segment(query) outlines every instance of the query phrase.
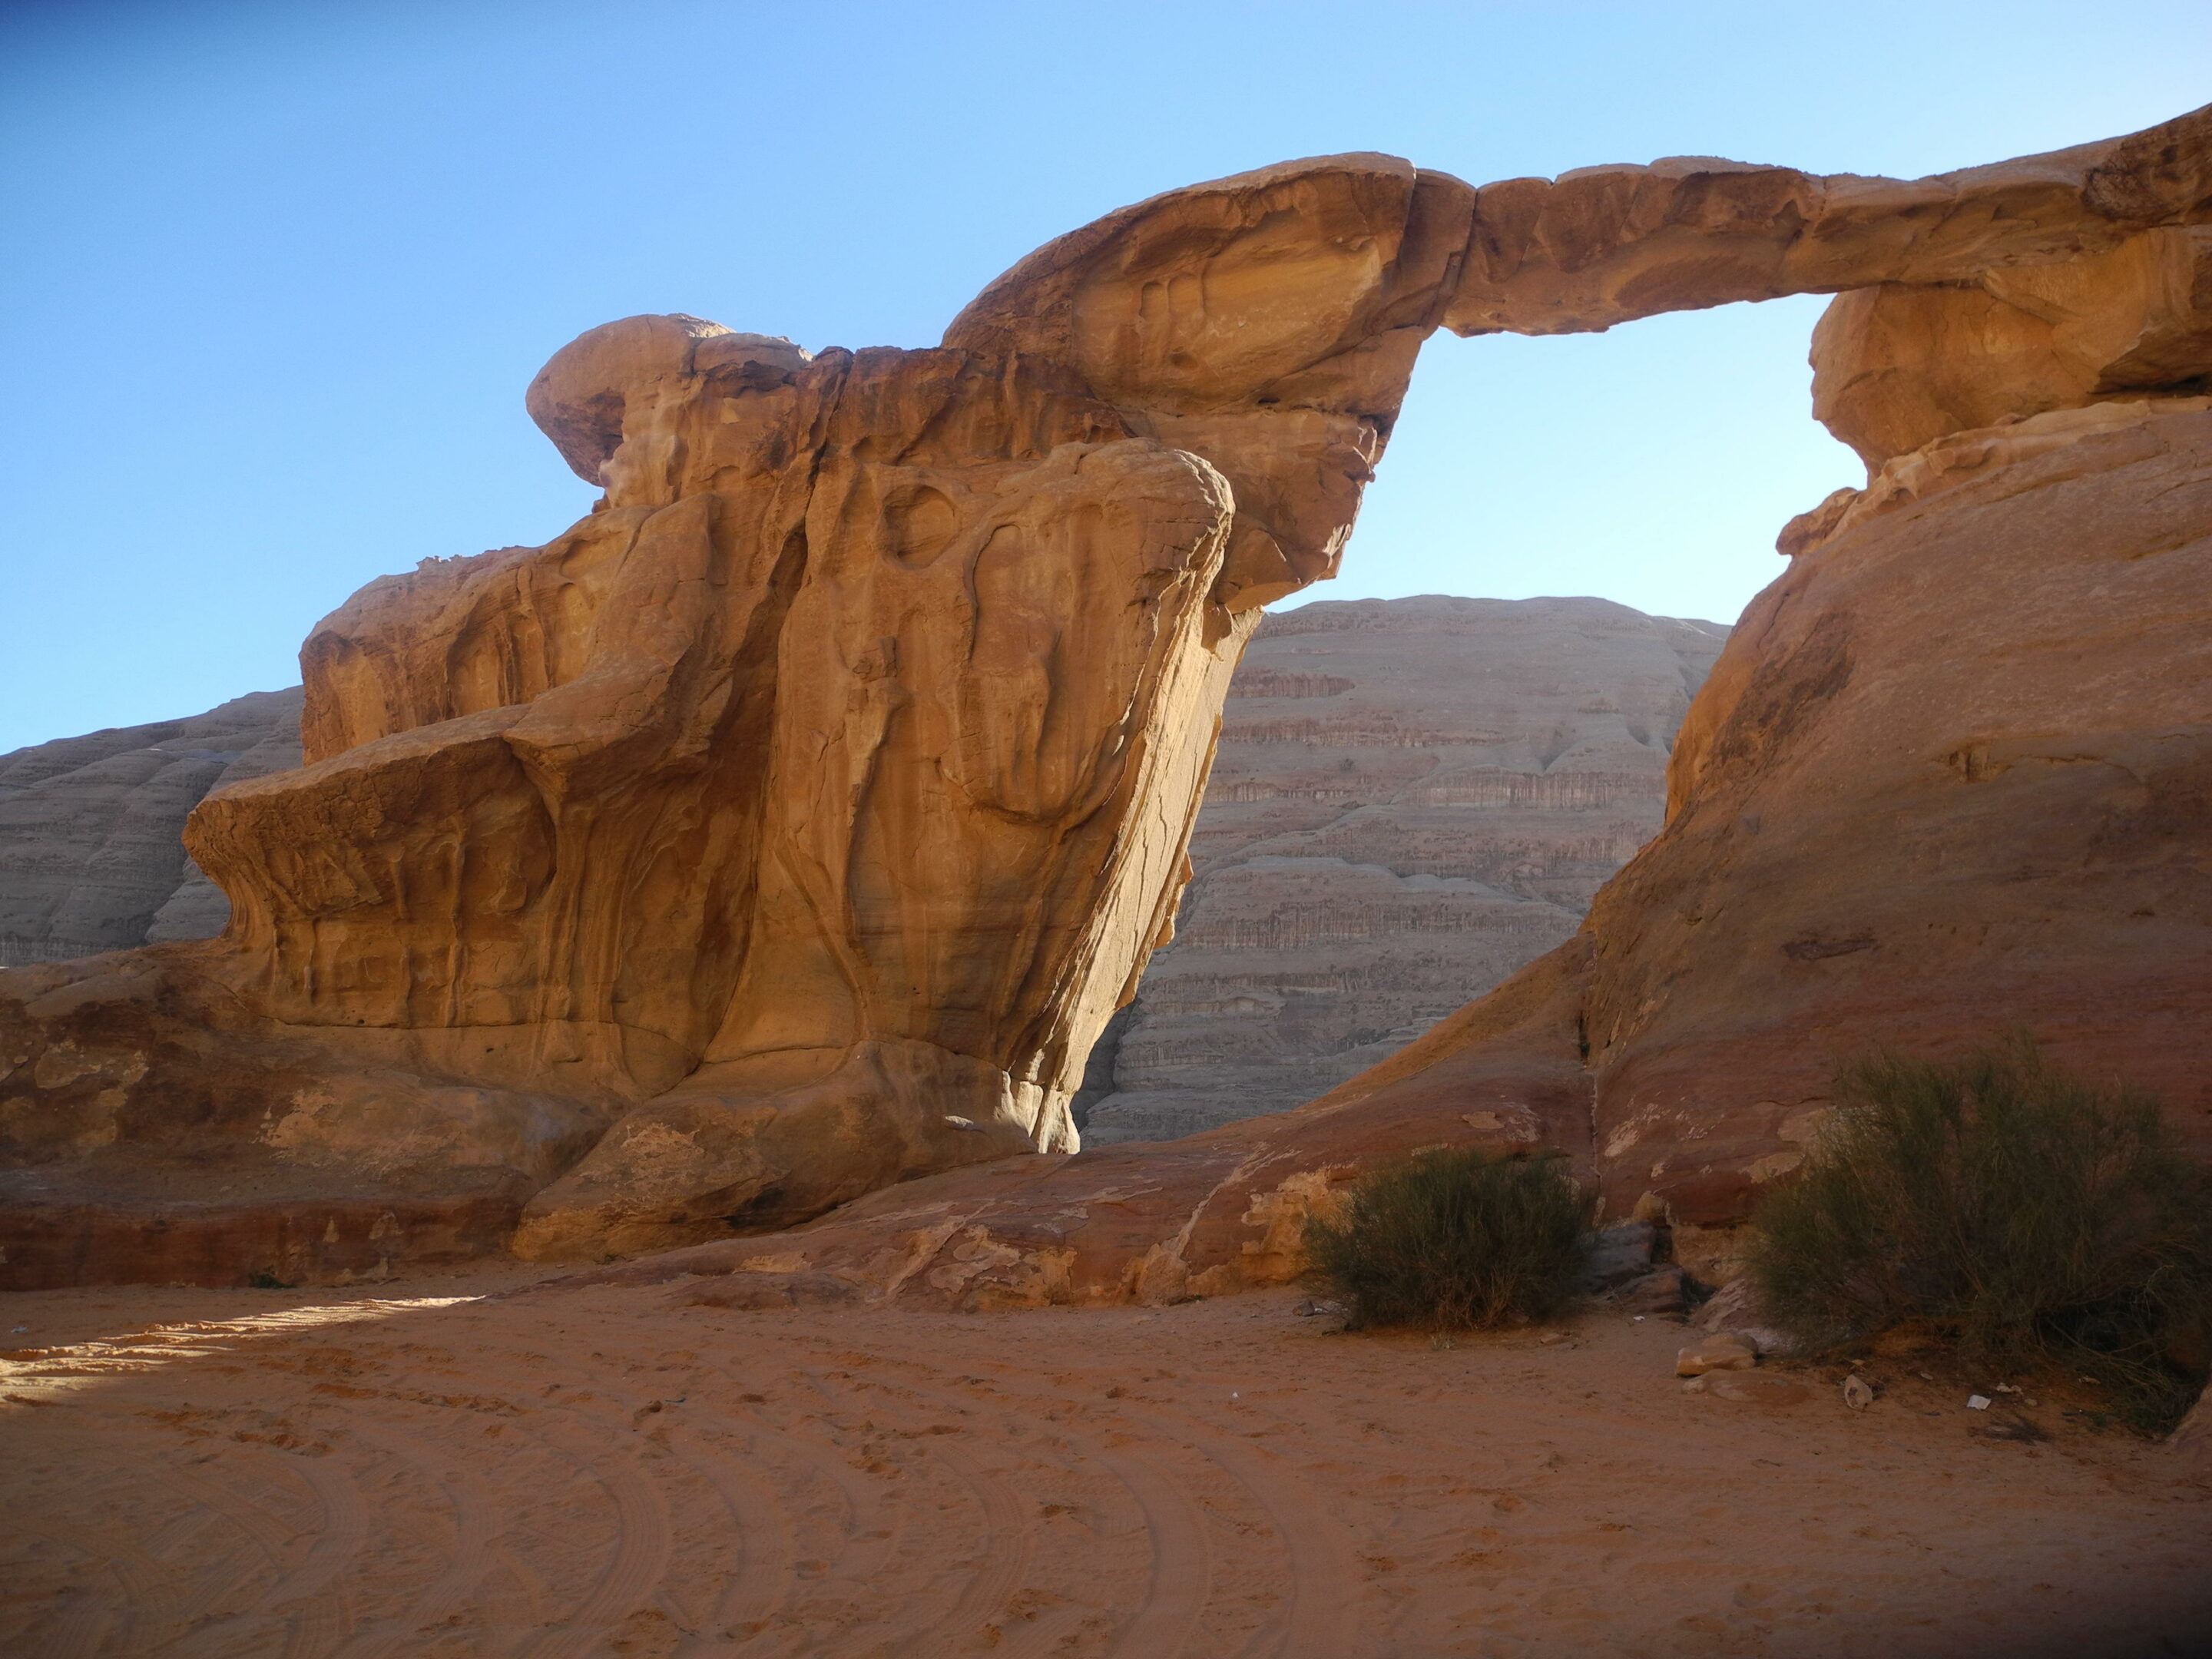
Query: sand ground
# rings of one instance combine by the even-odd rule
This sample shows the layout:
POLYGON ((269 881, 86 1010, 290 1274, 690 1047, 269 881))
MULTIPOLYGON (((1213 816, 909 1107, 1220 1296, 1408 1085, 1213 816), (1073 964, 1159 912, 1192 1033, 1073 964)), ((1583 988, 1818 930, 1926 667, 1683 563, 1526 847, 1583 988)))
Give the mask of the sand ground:
POLYGON ((2041 1446, 1979 1438, 1956 1381, 1921 1382, 1909 1364, 1876 1365, 1883 1397, 1854 1414, 1823 1373, 1796 1404, 1765 1405, 1685 1393, 1670 1372, 1679 1328, 1591 1312, 1554 1331, 1458 1340, 1340 1334, 1285 1291, 1158 1309, 972 1315, 855 1310, 743 1313, 684 1304, 686 1286, 522 1291, 533 1275, 514 1271, 344 1291, 106 1290, 16 1295, 0 1303, 15 1353, 0 1383, 0 1651, 10 1655, 343 1656, 1121 1656, 1125 1659, 1568 1655, 2160 1655, 2212 1653, 2212 1492, 2178 1482, 2154 1446, 2069 1427, 2047 1401, 2031 1413, 2057 1434, 2041 1446))

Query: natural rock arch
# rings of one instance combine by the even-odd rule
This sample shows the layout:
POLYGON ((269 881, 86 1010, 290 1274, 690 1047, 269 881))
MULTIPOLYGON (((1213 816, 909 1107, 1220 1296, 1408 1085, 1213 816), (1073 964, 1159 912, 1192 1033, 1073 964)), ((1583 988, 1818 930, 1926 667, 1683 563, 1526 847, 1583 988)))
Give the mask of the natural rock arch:
MULTIPOLYGON (((160 1271, 198 1249, 307 1275, 484 1246, 508 1234, 529 1254, 584 1257, 797 1222, 870 1190, 951 1165, 1072 1145, 1065 1107, 1090 1043, 1167 925, 1227 675, 1263 604, 1332 573, 1428 334, 1589 331, 1655 313, 1802 292, 1860 291, 1823 325, 1823 407, 1881 475, 1791 528, 1802 550, 1938 486, 1952 422, 2118 421, 2116 397, 2199 390, 2208 118, 2203 112, 2123 140, 1906 184, 1691 158, 1474 186, 1384 155, 1297 161, 1153 198, 1048 244, 984 290, 933 349, 821 353, 686 317, 634 318, 593 331, 557 355, 530 389, 531 413, 605 500, 553 544, 441 562, 370 585, 305 645, 307 767, 211 794, 192 819, 191 850, 234 903, 225 938, 8 975, 1 1010, 19 1079, 4 1121, 21 1174, 8 1259, 21 1283, 160 1271), (146 1218, 177 1208, 180 1159, 258 1196, 149 1240, 146 1218)), ((1726 717, 1765 695, 1754 637, 1693 713, 1676 773, 1685 792, 1724 758, 1726 717)), ((1974 441, 2011 453, 2048 435, 2022 429, 1974 441)), ((1584 1027, 1613 992, 1577 991, 1584 1027)), ((1486 1019, 1528 1001, 1509 985, 1486 1019)))

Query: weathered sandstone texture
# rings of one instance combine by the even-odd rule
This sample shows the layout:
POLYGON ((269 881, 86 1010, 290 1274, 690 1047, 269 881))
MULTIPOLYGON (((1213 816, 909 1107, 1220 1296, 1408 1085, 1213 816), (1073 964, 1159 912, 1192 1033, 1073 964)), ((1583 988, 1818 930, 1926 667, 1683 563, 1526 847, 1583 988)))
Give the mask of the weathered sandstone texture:
MULTIPOLYGON (((1732 1232, 1764 1184, 1794 1168, 1826 1109, 1833 1060, 1876 1042, 1940 1054, 2026 1028, 2063 1062, 2155 1091, 2192 1145, 2212 1153, 2212 399, 2193 393, 2207 361, 2178 362, 2170 388, 2130 388, 2074 406, 2028 410, 2031 388, 1987 387, 1995 424, 1946 432, 1881 464, 1867 490, 1844 492, 1784 531, 1790 568, 1746 612, 1690 710, 1670 760, 1668 827, 1599 894, 1580 933, 1395 1055, 1308 1106, 1162 1144, 1015 1162, 878 1193, 806 1231, 702 1246, 610 1273, 632 1280, 686 1271, 730 1275, 704 1297, 740 1306, 862 1294, 969 1307, 1170 1298, 1282 1281, 1301 1268, 1297 1228, 1365 1161, 1413 1146, 1455 1141, 1567 1149, 1603 1196, 1607 1213, 1671 1220, 1677 1256, 1714 1278, 1732 1273, 1732 1232)), ((1823 329, 1814 366, 1820 384, 1871 351, 1842 321, 1823 329)), ((2146 308, 2133 276, 2080 305, 2133 316, 2146 308)), ((1929 304, 1978 304, 1965 286, 1940 289, 1929 304)), ((1940 356, 1917 369, 1931 383, 1953 372, 1940 356)))
POLYGON ((62 739, 0 756, 0 966, 66 959, 171 939, 209 937, 222 931, 228 902, 188 860, 180 838, 186 817, 210 789, 298 765, 301 692, 295 689, 242 696, 200 715, 62 739))
POLYGON ((1081 1118, 1084 1145, 1165 1139, 1311 1100, 1397 1050, 1457 1006, 1576 932, 1596 889, 1661 827, 1668 745, 1728 632, 1716 624, 1652 617, 1595 598, 1497 600, 1430 597, 1313 604, 1267 617, 1232 679, 1214 765, 1190 845, 1194 872, 1171 944, 1153 954, 1137 996, 1094 1053, 1091 1077, 1113 1085, 1081 1118))
MULTIPOLYGON (((531 413, 605 501, 555 544, 441 562, 369 586, 307 641, 304 768, 217 792, 194 815, 188 845, 234 907, 223 939, 18 974, 10 985, 6 1127, 19 1171, 9 1261, 21 1280, 143 1270, 159 1241, 120 1241, 113 1194, 153 1191, 190 1159, 156 1207, 249 1195, 265 1212, 296 1176, 454 1203, 507 1202, 525 1252, 586 1257, 800 1219, 873 1188, 950 1164, 1073 1145, 1066 1104, 1086 1053, 1170 915, 1226 679, 1264 602, 1331 570, 1468 228, 1466 187, 1383 157, 1295 165, 1146 204, 1049 250, 970 307, 939 349, 821 353, 687 318, 635 318, 594 331, 561 352, 530 389, 531 413)), ((322 1249, 240 1237, 279 1275, 370 1270, 342 1217, 322 1249)), ((394 1260, 411 1248, 404 1224, 384 1232, 394 1260)))
MULTIPOLYGON (((1152 954, 1140 991, 1093 1050, 1089 1072, 1109 1097, 1075 1108, 1085 1145, 1162 1138, 1304 1103, 1395 1051, 1465 1000, 1574 933, 1596 889, 1661 825, 1666 746, 1727 631, 1585 598, 1504 601, 1430 597, 1314 604, 1263 621, 1231 682, 1217 756, 1190 844, 1195 880, 1184 894, 1176 943, 1152 954)), ((182 822, 216 759, 248 744, 214 779, 218 784, 299 765, 297 689, 244 699, 206 716, 58 742, 0 759, 0 778, 46 775, 6 806, 13 832, 0 859, 0 886, 46 907, 58 866, 78 887, 95 863, 106 890, 164 893, 161 906, 88 938, 20 926, 0 946, 35 962, 222 933, 229 902, 182 854, 182 822), (242 705, 258 724, 229 730, 242 705)))
POLYGON ((1298 1272, 1297 1228, 1366 1160, 1419 1145, 1468 1141, 1570 1149, 1603 1195, 1607 1213, 1671 1219, 1677 1258, 1710 1277, 1731 1273, 1732 1234, 1762 1184, 1794 1168, 1826 1109, 1833 1060, 1876 1042, 1942 1054, 2024 1027, 2063 1062, 2156 1091, 2196 1147, 2212 1154, 2212 410, 2145 406, 2133 421, 2012 460, 2001 452, 1942 491, 1883 510, 1807 553, 1745 613, 1686 723, 1669 769, 1676 802, 1666 830, 1601 892, 1581 933, 1382 1064, 1308 1106, 1165 1143, 1015 1162, 880 1193, 808 1231, 678 1252, 628 1273, 738 1272, 728 1297, 884 1294, 961 1306, 1166 1298, 1284 1281, 1298 1272))
MULTIPOLYGON (((2118 1056, 2152 1086, 2203 1077, 2203 439, 2184 376, 2039 413, 1887 461, 1876 488, 1792 532, 1800 562, 1731 639, 1678 744, 1674 819, 1565 945, 1322 1103, 1156 1151, 1071 1162, 1068 1103, 1087 1050, 1167 922, 1228 677, 1263 605, 1332 571, 1426 334, 1589 330, 1674 307, 1891 283, 1966 289, 1996 270, 2104 259, 2146 234, 2212 217, 2212 117, 2202 112, 2124 139, 1911 184, 1690 159, 1474 187, 1380 155, 1295 162, 1152 199, 1048 244, 988 288, 933 349, 820 353, 681 316, 627 319, 566 347, 530 390, 532 415, 605 501, 551 544, 426 564, 365 588, 306 643, 305 767, 216 791, 192 816, 186 844, 234 907, 223 939, 15 971, 0 984, 0 1135, 12 1163, 0 1225, 14 1283, 179 1276, 180 1240, 236 1272, 333 1276, 499 1235, 537 1256, 585 1257, 798 1222, 854 1195, 973 1160, 999 1168, 875 1196, 827 1231, 907 1284, 964 1297, 1006 1253, 1037 1294, 1121 1295, 1261 1280, 1295 1265, 1297 1210, 1364 1155, 1445 1139, 1594 1140, 1609 1196, 1721 1220, 1802 1130, 1827 1048, 1870 1033, 1952 1036, 2001 1012, 2118 1056)), ((2169 265, 2120 259, 2090 306, 2148 312, 2133 283, 2169 265)))

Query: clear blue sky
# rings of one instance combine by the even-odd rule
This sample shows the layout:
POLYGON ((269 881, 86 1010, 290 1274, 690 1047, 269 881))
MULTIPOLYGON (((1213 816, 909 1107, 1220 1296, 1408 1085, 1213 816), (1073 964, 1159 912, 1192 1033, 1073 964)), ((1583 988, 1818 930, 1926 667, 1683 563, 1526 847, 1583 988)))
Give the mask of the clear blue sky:
MULTIPOLYGON (((582 329, 626 313, 684 310, 818 346, 928 343, 977 288, 1034 245, 1129 199, 1282 158, 1352 149, 1389 150, 1476 181, 1680 153, 1911 176, 2126 131, 2212 99, 2212 5, 2164 3, 1741 5, 1171 3, 737 3, 731 0, 17 1, 0 8, 1 357, 9 483, 0 509, 0 748, 185 712, 293 680, 305 630, 365 580, 423 557, 548 539, 590 501, 521 411, 522 389, 545 357, 582 329)), ((1600 337, 1434 343, 1340 580, 1313 595, 1599 593, 1652 611, 1728 619, 1777 571, 1778 524, 1858 472, 1808 417, 1805 338, 1821 301, 1807 299, 1644 321, 1600 337)))

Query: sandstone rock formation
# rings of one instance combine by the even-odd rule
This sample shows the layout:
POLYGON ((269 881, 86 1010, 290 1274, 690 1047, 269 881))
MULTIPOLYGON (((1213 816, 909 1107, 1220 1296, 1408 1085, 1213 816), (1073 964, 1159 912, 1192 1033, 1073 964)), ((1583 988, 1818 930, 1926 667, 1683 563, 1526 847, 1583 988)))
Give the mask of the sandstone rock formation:
MULTIPOLYGON (((1597 887, 1660 827, 1666 745, 1727 630, 1644 615, 1601 599, 1484 600, 1431 597, 1315 604, 1264 621, 1231 681, 1225 723, 1190 845, 1194 884, 1184 895, 1176 944, 1152 954, 1138 1000, 1119 1013, 1089 1062, 1103 1099, 1076 1115, 1085 1146, 1165 1137, 1304 1103, 1395 1051, 1463 1000, 1575 932, 1597 887)), ((42 961, 222 932, 229 902, 184 856, 179 836, 191 798, 168 785, 205 779, 204 760, 261 736, 216 777, 218 784, 299 765, 297 689, 240 700, 259 724, 230 732, 238 707, 133 730, 126 778, 157 767, 152 785, 117 788, 118 758, 73 765, 126 734, 95 734, 0 758, 0 777, 50 772, 15 808, 15 833, 0 855, 0 882, 44 902, 53 863, 97 860, 106 887, 159 893, 186 872, 146 927, 50 940, 21 928, 20 956, 42 961)))
MULTIPOLYGON (((985 290, 933 350, 820 354, 678 316, 610 324, 560 353, 531 391, 532 413, 606 501, 564 537, 373 583, 307 642, 305 768, 211 794, 187 843, 234 907, 223 939, 15 972, 0 983, 0 1128, 17 1170, 1 1226, 15 1283, 178 1272, 187 1237, 220 1255, 272 1249, 285 1275, 373 1270, 390 1258, 473 1247, 526 1199, 520 1249, 586 1255, 796 1220, 874 1186, 1025 1147, 1046 1153, 868 1207, 823 1237, 945 1204, 953 1264, 1024 1260, 1088 1295, 1261 1279, 1295 1256, 1296 1210, 1359 1152, 1449 1137, 1583 1137, 1637 1131, 1607 1185, 1681 1206, 1747 1184, 1754 1146, 1800 1122, 1790 1081, 1816 1073, 1804 1027, 1893 938, 1863 1006, 1892 1015, 2095 1008, 2112 1043, 2203 1029, 2194 867, 2200 661, 2163 619, 2189 615, 2203 457, 2188 414, 2051 409, 1799 528, 1812 558, 1735 635, 1684 732, 1675 821, 1571 943, 1327 1103, 1148 1158, 1061 1159, 1081 1058, 1169 916, 1219 702, 1260 605, 1332 571, 1427 333, 1593 329, 1662 310, 1802 291, 1979 283, 1987 271, 2102 258, 2146 233, 2212 218, 2212 117, 2202 112, 2124 139, 1911 184, 1685 160, 1474 188, 1386 156, 1301 161, 1156 198, 1049 244, 985 290), (1730 1026, 1681 975, 1720 939, 1767 1015, 1730 1026), (1020 1189, 1029 1247, 994 1243, 974 1194, 1020 1189), (1955 647, 1929 707, 1870 678, 1955 647), (2115 662, 2069 643, 2100 615, 2133 635, 2115 662), (1164 1237, 1068 1217, 1076 1210, 1170 1220, 1164 1237), (1659 1148, 1641 1125, 1690 1124, 1711 1144, 1659 1148), (1989 588, 2051 562, 2051 596, 1989 588), (1956 725, 1958 765, 1921 756, 1922 740, 1956 725), (1937 785, 1960 787, 1926 836, 1915 818, 1937 785), (1764 841, 1768 798, 1809 814, 1764 841), (2035 904, 2092 893, 2045 929, 2035 904), (1976 613, 1941 585, 1972 568, 1976 613)), ((906 1228, 899 1279, 961 1293, 906 1228)))
POLYGON ((1588 953, 1579 935, 1444 1022, 1407 1050, 1319 1102, 1175 1139, 1001 1161, 878 1190, 802 1230, 698 1244, 589 1275, 611 1283, 648 1284, 693 1275, 715 1282, 684 1289, 686 1299, 737 1309, 873 1299, 981 1310, 1062 1304, 1164 1303, 1289 1282, 1306 1269, 1301 1235, 1309 1215, 1334 1212, 1346 1180, 1376 1158, 1437 1144, 1580 1148, 1589 1142, 1589 1083, 1577 1050, 1575 995, 1588 953))
POLYGON ((2103 254, 2060 264, 1990 269, 1969 286, 1887 283, 1841 296, 1831 305, 1815 331, 1814 415, 1859 453, 1873 475, 1893 459, 1949 435, 2144 392, 2208 391, 2205 364, 2212 359, 2212 226, 2175 226, 2142 233, 2103 254))
MULTIPOLYGON (((1359 158, 1295 166, 1141 208, 1060 269, 1095 277, 1075 296, 994 289, 937 350, 806 353, 689 318, 637 318, 595 331, 560 354, 530 390, 531 410, 577 470, 607 488, 601 507, 554 544, 441 562, 370 586, 306 645, 305 768, 216 793, 192 819, 191 849, 234 905, 221 943, 17 976, 9 1036, 21 1095, 3 1107, 21 1175, 20 1276, 85 1271, 33 1242, 75 1230, 94 1256, 110 1248, 109 1194, 188 1154, 260 1203, 302 1170, 460 1203, 529 1200, 516 1246, 535 1255, 592 1255, 803 1218, 876 1186, 944 1165, 1073 1143, 1066 1103, 1084 1056, 1170 915, 1222 692, 1261 603, 1332 567, 1463 224, 1416 215, 1417 173, 1401 161, 1359 158), (1142 263, 1168 257, 1176 283, 1217 283, 1212 313, 1176 295, 1164 325, 1116 323, 1135 355, 1086 374, 1064 353, 969 343, 1002 315, 1092 328, 1152 291, 1142 263), (1237 327, 1238 350, 1192 368, 1182 331, 1237 327), (1264 327, 1236 298, 1255 274, 1274 295, 1264 327), (1403 312, 1404 349, 1366 349, 1403 312)), ((283 1240, 281 1273, 362 1270, 283 1240)))
POLYGON ((1732 1233, 1763 1184, 1794 1168, 1826 1109, 1833 1060, 1877 1042, 1938 1054, 2024 1027, 2065 1063, 2157 1092, 2195 1146, 2212 1153, 2212 406, 2139 402, 2052 448, 2030 422, 1990 432, 1984 463, 1930 495, 1889 505, 1807 552, 1747 611, 1689 715, 1669 767, 1675 805, 1666 830, 1600 893, 1582 933, 1396 1055, 1310 1106, 1173 1141, 1000 1166, 880 1193, 810 1231, 678 1252, 629 1273, 736 1273, 715 1294, 737 1304, 823 1294, 895 1296, 971 1307, 1215 1294, 1294 1277, 1298 1226, 1366 1161, 1399 1149, 1449 1141, 1565 1147, 1577 1153, 1611 1213, 1670 1219, 1677 1258, 1710 1278, 1731 1274, 1732 1233))
POLYGON ((299 764, 300 691, 296 690, 241 696, 200 715, 66 738, 0 756, 0 966, 63 960, 169 939, 208 937, 222 931, 228 902, 186 858, 180 836, 187 816, 210 789, 299 764))
POLYGON ((1667 747, 1728 631, 1714 624, 1654 617, 1599 599, 1491 600, 1433 597, 1311 604, 1266 620, 1232 679, 1216 760, 1190 845, 1195 877, 1182 906, 1175 941, 1152 956, 1136 998, 1093 1054, 1091 1076, 1109 1083, 1080 1119, 1085 1146, 1168 1138, 1310 1101, 1392 1054, 1460 1005, 1576 932, 1596 889, 1661 826, 1667 747))
MULTIPOLYGON (((1666 798, 1666 747, 1727 632, 1716 624, 1648 617, 1605 600, 1429 599, 1316 603, 1264 621, 1231 682, 1225 722, 1189 846, 1192 872, 1174 945, 1152 954, 1140 991, 1090 1055, 1099 1100, 1077 1115, 1085 1146, 1168 1137, 1305 1103, 1397 1051, 1463 1001, 1577 930, 1596 889, 1658 830, 1666 798)), ((45 961, 224 931, 231 904, 180 849, 188 797, 170 784, 206 777, 204 762, 261 734, 216 783, 299 766, 300 691, 240 699, 260 724, 230 733, 239 707, 133 730, 126 776, 159 767, 147 787, 114 787, 118 762, 72 765, 125 734, 92 734, 0 758, 0 778, 67 768, 32 786, 0 863, 0 880, 45 896, 52 864, 96 857, 106 886, 159 892, 186 869, 149 924, 54 941, 20 930, 20 957, 45 961)))
MULTIPOLYGON (((1941 433, 1903 454, 1881 453, 1867 490, 1844 492, 1784 530, 1790 567, 1747 611, 1691 709, 1671 760, 1668 826, 1598 896, 1581 933, 1391 1059, 1307 1107, 1179 1139, 946 1176, 873 1196, 806 1231, 684 1250, 610 1275, 641 1281, 684 1271, 729 1276, 688 1294, 737 1306, 861 1294, 972 1307, 1172 1297, 1282 1281, 1300 1269, 1297 1229, 1365 1161, 1412 1146, 1457 1140, 1574 1151, 1610 1212, 1671 1220, 1677 1255, 1712 1278, 1731 1273, 1732 1231, 1764 1183, 1794 1168, 1826 1109, 1832 1060, 1878 1042, 1936 1054, 2025 1027, 2064 1062, 2152 1089, 2197 1148, 2212 1145, 2212 399, 2194 394, 2212 360, 2174 361, 2169 382, 2037 409, 2047 388, 1990 374, 1977 407, 1996 423, 1941 433)), ((1879 355, 1882 308, 1846 295, 1820 333, 1815 379, 1832 388, 1879 355)), ((2079 295, 2081 315, 2143 316, 2159 262, 2095 259, 2109 289, 2079 295)), ((1941 354, 1892 377, 1902 408, 1938 405, 1908 389, 1971 379, 1941 354)), ((1981 289, 1958 285, 1908 295, 1913 306, 1974 313, 1981 289)), ((1964 328, 1936 334, 1970 353, 1986 337, 1964 328)), ((2161 168, 2204 151, 2162 147, 2161 168)))

